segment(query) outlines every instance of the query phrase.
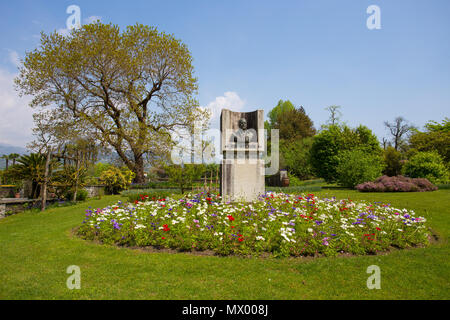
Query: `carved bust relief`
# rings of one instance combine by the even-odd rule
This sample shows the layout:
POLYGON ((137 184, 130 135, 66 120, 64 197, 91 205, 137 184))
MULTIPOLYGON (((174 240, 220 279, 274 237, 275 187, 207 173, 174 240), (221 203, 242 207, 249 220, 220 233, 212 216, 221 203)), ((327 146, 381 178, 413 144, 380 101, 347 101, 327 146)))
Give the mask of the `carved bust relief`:
POLYGON ((239 118, 238 125, 239 129, 232 133, 230 138, 230 142, 232 142, 234 147, 240 148, 244 147, 248 149, 251 144, 253 147, 253 144, 257 143, 257 137, 256 133, 254 129, 247 129, 247 122, 245 118, 241 118, 240 120, 239 118))

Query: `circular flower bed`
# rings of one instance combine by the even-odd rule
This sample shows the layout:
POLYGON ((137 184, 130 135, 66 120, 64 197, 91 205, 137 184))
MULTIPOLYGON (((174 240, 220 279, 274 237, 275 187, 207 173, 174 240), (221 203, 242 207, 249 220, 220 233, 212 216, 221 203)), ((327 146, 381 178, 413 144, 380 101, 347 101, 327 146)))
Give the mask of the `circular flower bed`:
POLYGON ((394 208, 387 204, 360 202, 330 198, 320 199, 312 194, 306 195, 293 195, 277 193, 266 193, 253 203, 222 203, 220 197, 213 195, 199 194, 180 199, 150 199, 144 196, 133 204, 120 203, 103 209, 86 209, 86 217, 77 233, 86 239, 99 240, 104 243, 143 247, 150 246, 175 249, 183 251, 211 250, 220 255, 238 254, 243 255, 257 255, 271 253, 277 256, 323 255, 330 256, 341 253, 366 254, 387 250, 392 247, 402 248, 427 244, 428 236, 424 217, 416 217, 412 210, 394 208))

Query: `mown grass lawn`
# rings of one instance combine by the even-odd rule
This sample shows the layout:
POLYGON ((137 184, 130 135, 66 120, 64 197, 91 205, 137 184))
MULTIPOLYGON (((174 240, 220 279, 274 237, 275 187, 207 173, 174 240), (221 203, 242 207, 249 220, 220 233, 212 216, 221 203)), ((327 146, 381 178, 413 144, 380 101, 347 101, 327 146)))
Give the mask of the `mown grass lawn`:
POLYGON ((327 190, 314 193, 320 196, 335 196, 339 198, 361 199, 390 203, 398 207, 410 208, 428 219, 428 224, 439 237, 439 241, 426 248, 398 250, 382 255, 327 258, 293 258, 275 259, 202 256, 189 254, 151 253, 142 251, 95 244, 72 236, 72 228, 79 226, 84 217, 84 210, 89 206, 100 208, 119 200, 120 196, 109 196, 68 207, 55 208, 42 213, 28 211, 0 220, 0 299, 450 299, 450 247, 448 243, 450 227, 450 190, 422 193, 359 193, 355 191, 327 190), (66 267, 77 264, 81 269, 81 290, 69 290, 66 286, 66 267), (366 288, 367 267, 375 264, 381 268, 381 290, 370 290, 366 288))

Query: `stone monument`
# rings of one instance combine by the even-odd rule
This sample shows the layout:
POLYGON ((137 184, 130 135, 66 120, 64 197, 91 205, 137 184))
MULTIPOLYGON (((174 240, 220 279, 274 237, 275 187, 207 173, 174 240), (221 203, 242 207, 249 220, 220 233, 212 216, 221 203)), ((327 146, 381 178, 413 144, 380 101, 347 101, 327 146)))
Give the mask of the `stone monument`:
POLYGON ((265 172, 264 161, 262 157, 265 145, 264 140, 264 110, 258 110, 251 112, 234 112, 226 109, 222 109, 220 122, 221 138, 221 150, 223 157, 221 168, 221 174, 220 193, 224 201, 238 201, 240 200, 248 202, 256 200, 258 195, 265 192, 265 172))

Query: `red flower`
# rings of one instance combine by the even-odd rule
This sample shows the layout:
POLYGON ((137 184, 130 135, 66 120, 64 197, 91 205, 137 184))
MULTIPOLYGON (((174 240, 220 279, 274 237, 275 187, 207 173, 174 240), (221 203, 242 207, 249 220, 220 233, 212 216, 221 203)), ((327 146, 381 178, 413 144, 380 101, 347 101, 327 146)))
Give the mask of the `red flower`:
POLYGON ((381 228, 377 227, 376 226, 376 230, 381 231, 381 228))
POLYGON ((236 219, 231 215, 226 216, 228 217, 229 221, 233 221, 236 219))
POLYGON ((231 226, 231 228, 235 228, 235 226, 231 226))
POLYGON ((243 240, 243 238, 238 238, 239 242, 242 242, 243 240))
POLYGON ((165 240, 165 237, 160 238, 164 240, 165 240))
POLYGON ((169 231, 170 229, 167 224, 164 224, 163 227, 164 232, 165 231, 169 231))

